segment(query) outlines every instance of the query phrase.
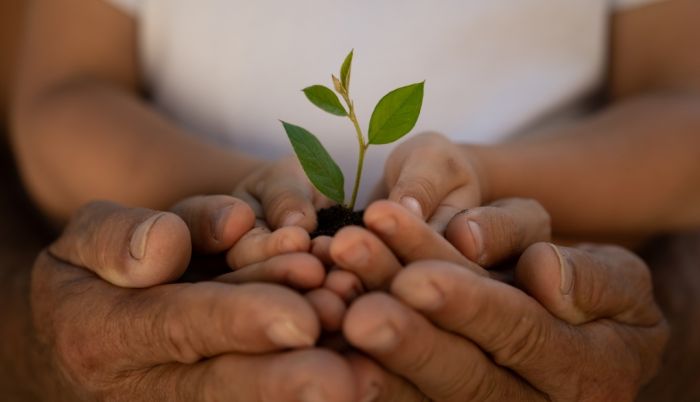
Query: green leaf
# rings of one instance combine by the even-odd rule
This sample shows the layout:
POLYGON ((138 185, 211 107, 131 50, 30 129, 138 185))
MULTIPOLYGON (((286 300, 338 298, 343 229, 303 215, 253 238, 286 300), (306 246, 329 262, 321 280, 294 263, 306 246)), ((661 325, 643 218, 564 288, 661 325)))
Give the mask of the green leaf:
POLYGON ((347 116, 347 112, 340 102, 335 93, 330 89, 321 85, 315 85, 302 89, 307 98, 315 105, 326 112, 339 116, 347 116))
POLYGON ((351 71, 351 67, 353 56, 354 48, 346 57, 342 64, 340 72, 340 76, 341 82, 346 91, 350 91, 349 90, 351 71))
POLYGON ((419 116, 421 109, 424 91, 424 82, 421 82, 399 88, 392 91, 383 97, 378 103, 374 110, 370 120, 368 136, 370 144, 386 144, 391 143, 399 139, 408 133, 415 125, 419 116))
POLYGON ((345 198, 344 191, 344 178, 341 170, 317 138, 311 133, 301 127, 281 121, 297 156, 307 176, 313 185, 322 193, 339 204, 343 204, 345 198))

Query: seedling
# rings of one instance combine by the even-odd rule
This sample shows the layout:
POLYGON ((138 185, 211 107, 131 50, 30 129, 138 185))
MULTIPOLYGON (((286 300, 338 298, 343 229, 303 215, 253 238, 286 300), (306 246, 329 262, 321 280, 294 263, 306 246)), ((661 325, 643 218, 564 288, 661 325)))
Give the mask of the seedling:
POLYGON ((360 185, 365 155, 370 145, 388 144, 397 141, 413 129, 419 117, 424 93, 424 82, 417 83, 398 88, 390 92, 381 99, 375 107, 370 120, 367 140, 363 134, 350 93, 351 70, 354 51, 350 51, 342 64, 339 78, 332 74, 333 89, 344 99, 345 107, 340 101, 337 95, 328 87, 321 85, 315 85, 302 89, 309 101, 321 109, 336 116, 347 117, 353 125, 356 133, 359 147, 359 154, 352 196, 349 203, 345 203, 344 174, 314 134, 303 128, 283 121, 283 126, 290 140, 294 150, 310 182, 323 194, 352 211, 355 206, 360 185))

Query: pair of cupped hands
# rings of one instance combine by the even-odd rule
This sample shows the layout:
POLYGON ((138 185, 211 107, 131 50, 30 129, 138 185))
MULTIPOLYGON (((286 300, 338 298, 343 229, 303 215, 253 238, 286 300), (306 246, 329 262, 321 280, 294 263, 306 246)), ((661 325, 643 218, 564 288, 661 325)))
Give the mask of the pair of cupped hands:
POLYGON ((477 173, 459 151, 442 137, 420 136, 401 145, 388 161, 386 175, 390 199, 372 203, 364 213, 365 228, 346 227, 333 237, 310 239, 305 226, 321 199, 303 179, 291 179, 300 168, 281 162, 243 183, 234 196, 201 196, 184 200, 168 212, 128 208, 102 202, 81 208, 62 234, 37 260, 32 277, 31 301, 37 332, 62 379, 59 392, 73 398, 116 400, 327 402, 387 401, 629 401, 658 368, 669 330, 654 300, 650 275, 642 260, 618 247, 588 245, 571 248, 551 244, 549 216, 536 201, 509 198, 481 207, 477 173), (173 283, 185 270, 196 271, 217 256, 226 260, 232 271, 210 280, 193 283, 173 283), (352 348, 341 351, 319 347, 321 333, 341 333, 352 348), (487 270, 505 261, 514 261, 514 282, 500 272, 487 270), (271 230, 255 221, 264 213, 271 230))

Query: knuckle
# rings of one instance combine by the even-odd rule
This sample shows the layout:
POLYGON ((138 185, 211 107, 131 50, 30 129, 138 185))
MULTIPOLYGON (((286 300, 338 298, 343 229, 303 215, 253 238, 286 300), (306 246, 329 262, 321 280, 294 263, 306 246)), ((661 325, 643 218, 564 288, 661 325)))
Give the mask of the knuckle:
POLYGON ((435 346, 434 342, 430 341, 428 342, 421 342, 419 346, 414 351, 411 357, 405 366, 408 372, 417 373, 423 373, 427 371, 431 365, 432 362, 435 355, 435 346))
MULTIPOLYGON (((484 241, 490 241, 492 246, 496 246, 504 252, 508 252, 519 249, 522 241, 525 236, 526 228, 519 224, 515 217, 511 213, 506 213, 501 209, 497 207, 488 206, 482 208, 483 218, 486 224, 482 226, 487 235, 484 241)), ((490 245, 486 244, 487 248, 490 245)))
POLYGON ((500 347, 495 348, 494 359, 499 365, 510 367, 518 367, 527 364, 536 360, 543 349, 544 345, 548 344, 550 335, 545 324, 538 320, 524 314, 510 330, 503 330, 504 335, 500 341, 495 342, 496 344, 500 343, 500 347))
MULTIPOLYGON (((498 388, 498 384, 492 376, 487 376, 481 369, 476 376, 474 375, 464 382, 464 388, 460 391, 459 396, 462 398, 459 400, 476 401, 480 402, 485 401, 491 401, 496 393, 498 388)), ((456 397, 454 400, 458 400, 456 397)))
MULTIPOLYGON (((163 339, 163 345, 168 354, 176 361, 187 364, 196 362, 202 357, 197 351, 193 342, 193 338, 190 325, 186 315, 181 314, 185 309, 179 307, 178 302, 154 312, 151 331, 154 335, 154 339, 163 339)), ((186 300, 188 297, 184 297, 180 300, 186 300)), ((184 290, 182 296, 186 296, 184 290)))
POLYGON ((436 183, 427 177, 417 176, 419 177, 414 177, 409 180, 407 179, 399 181, 395 187, 394 192, 404 195, 409 195, 415 198, 420 204, 423 211, 427 212, 429 206, 437 206, 440 200, 438 199, 439 195, 436 183))
POLYGON ((270 214, 276 218, 282 218, 284 213, 293 208, 299 208, 299 206, 303 201, 302 196, 298 189, 286 188, 270 193, 264 200, 266 214, 270 214))

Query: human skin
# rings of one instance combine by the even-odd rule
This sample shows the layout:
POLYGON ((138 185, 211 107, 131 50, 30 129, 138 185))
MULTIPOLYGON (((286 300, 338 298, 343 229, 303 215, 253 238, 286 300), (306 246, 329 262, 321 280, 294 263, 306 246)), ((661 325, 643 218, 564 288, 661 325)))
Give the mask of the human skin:
POLYGON ((311 348, 320 332, 319 314, 314 310, 313 301, 285 287, 267 284, 232 285, 224 281, 157 285, 146 289, 116 287, 101 278, 106 278, 123 286, 148 286, 168 281, 180 274, 189 261, 190 241, 196 248, 219 252, 224 251, 248 229, 240 215, 253 215, 244 204, 227 197, 234 208, 224 227, 223 237, 215 238, 209 230, 195 230, 210 224, 209 213, 221 207, 221 197, 199 197, 174 208, 183 216, 143 209, 126 209, 110 203, 93 203, 81 209, 61 237, 38 257, 31 278, 32 335, 46 365, 41 367, 39 357, 28 355, 37 365, 33 375, 40 387, 39 400, 149 400, 216 401, 220 400, 301 401, 353 401, 355 388, 349 365, 339 356, 325 350, 311 348))
POLYGON ((366 289, 386 290, 361 296, 349 307, 342 330, 349 342, 374 360, 357 355, 351 358, 360 386, 359 394, 383 401, 503 401, 633 401, 642 385, 648 383, 658 370, 669 333, 664 319, 654 301, 649 270, 638 257, 617 247, 587 246, 568 248, 533 241, 548 240, 548 217, 536 202, 517 200, 503 200, 498 206, 477 208, 450 223, 451 240, 461 247, 474 243, 464 218, 485 227, 483 242, 491 264, 510 256, 520 256, 515 271, 517 288, 489 277, 484 270, 464 258, 426 224, 397 204, 381 201, 370 205, 365 214, 366 229, 349 227, 340 231, 330 244, 330 254, 340 267, 357 275, 366 289))
POLYGON ((410 140, 390 157, 386 167, 389 199, 415 206, 415 212, 427 219, 436 218, 444 222, 451 212, 482 203, 515 196, 537 199, 552 216, 553 230, 557 236, 579 239, 633 240, 660 233, 700 227, 700 159, 697 154, 700 144, 700 58, 693 38, 700 36, 700 28, 695 22, 700 12, 700 3, 692 0, 671 0, 612 16, 611 48, 606 102, 601 109, 571 124, 529 134, 490 146, 464 145, 461 152, 438 137, 431 145, 419 138, 410 140))
MULTIPOLYGON (((28 269, 18 269, 14 273, 4 272, 6 279, 1 285, 9 291, 2 291, 4 306, 14 306, 12 310, 3 315, 5 319, 2 327, 3 339, 11 340, 4 343, 2 351, 3 370, 7 373, 0 382, 5 395, 19 395, 12 400, 74 400, 63 382, 55 366, 49 365, 51 350, 36 341, 35 327, 28 320, 31 314, 20 284, 28 282, 28 269), (20 394, 22 390, 32 390, 31 394, 20 394)), ((685 364, 693 359, 688 353, 693 351, 693 337, 688 337, 694 330, 686 325, 697 321, 686 322, 683 317, 691 318, 692 310, 666 310, 675 313, 672 322, 685 324, 674 328, 684 328, 684 332, 674 332, 675 340, 671 345, 674 359, 665 362, 664 381, 650 385, 651 390, 656 392, 646 395, 674 395, 678 401, 684 395, 692 395, 692 383, 684 384, 678 379, 688 377, 674 371, 678 364, 682 363, 681 367, 685 367, 688 374, 694 373, 692 366, 685 364), (686 387, 679 389, 678 384, 686 387)), ((396 383, 396 376, 389 376, 376 364, 353 357, 351 365, 358 379, 365 379, 358 386, 358 391, 368 390, 370 384, 377 383, 384 389, 392 385, 399 385, 398 391, 405 390, 406 384, 402 382, 396 383)), ((700 286, 700 281, 690 280, 697 271, 693 265, 687 263, 671 266, 676 269, 672 271, 660 271, 662 275, 656 279, 667 278, 669 286, 663 288, 680 297, 693 292, 693 286, 700 286), (684 276, 672 277, 664 277, 662 272, 673 272, 677 274, 681 271, 685 272, 684 276), (684 286, 679 287, 676 280, 681 278, 684 286)), ((96 294, 86 294, 86 305, 92 305, 97 301, 99 306, 100 295, 96 294), (88 296, 97 298, 94 302, 88 296)), ((103 322, 96 317, 86 318, 85 325, 93 324, 102 329, 103 322)), ((101 288, 106 288, 111 294, 116 289, 91 278, 101 288)), ((491 215, 486 219, 493 219, 500 227, 503 216, 491 215)), ((111 245, 111 249, 123 245, 124 240, 111 245)), ((109 344, 109 339, 101 338, 99 345, 109 344)), ((100 265, 89 267, 97 272, 101 272, 100 265)), ((484 227, 488 227, 487 220, 479 220, 484 227)), ((552 284, 554 290, 558 289, 559 282, 552 284)), ((671 264, 682 261, 662 260, 671 264)), ((59 266, 55 265, 46 268, 51 271, 59 266)), ((133 351, 129 351, 128 356, 137 356, 133 351)), ((533 220, 528 218, 517 222, 527 222, 533 220)), ((494 258, 500 253, 492 251, 494 258)), ((77 272, 75 268, 67 267, 71 271, 77 272)), ((519 242, 507 242, 516 246, 519 242)), ((493 230, 494 236, 498 236, 498 232, 493 230)), ((435 234, 429 230, 422 232, 435 234)), ((538 235, 530 238, 535 241, 538 235)), ((132 296, 137 292, 130 290, 132 296)), ((466 238, 464 242, 468 243, 470 239, 466 238)), ((82 272, 81 276, 90 276, 82 272)), ((504 217, 512 221, 512 217, 504 217)), ((659 281, 664 285, 667 281, 659 281)), ((81 305, 77 311, 85 307, 81 305)))
MULTIPOLYGON (((700 160, 697 156, 700 142, 700 58, 694 38, 700 37, 700 27, 695 23, 700 11, 700 3, 692 0, 669 0, 613 15, 610 36, 611 50, 603 104, 593 113, 564 125, 529 133, 493 145, 455 144, 436 133, 412 136, 393 151, 385 165, 386 198, 402 204, 430 222, 435 229, 441 231, 456 212, 509 197, 524 197, 538 200, 552 216, 553 230, 558 239, 591 240, 630 244, 656 234, 700 227, 700 160)), ((312 209, 307 200, 290 191, 289 195, 297 200, 287 200, 285 207, 304 211, 312 209)), ((278 215, 283 212, 276 210, 267 213, 278 215)))

